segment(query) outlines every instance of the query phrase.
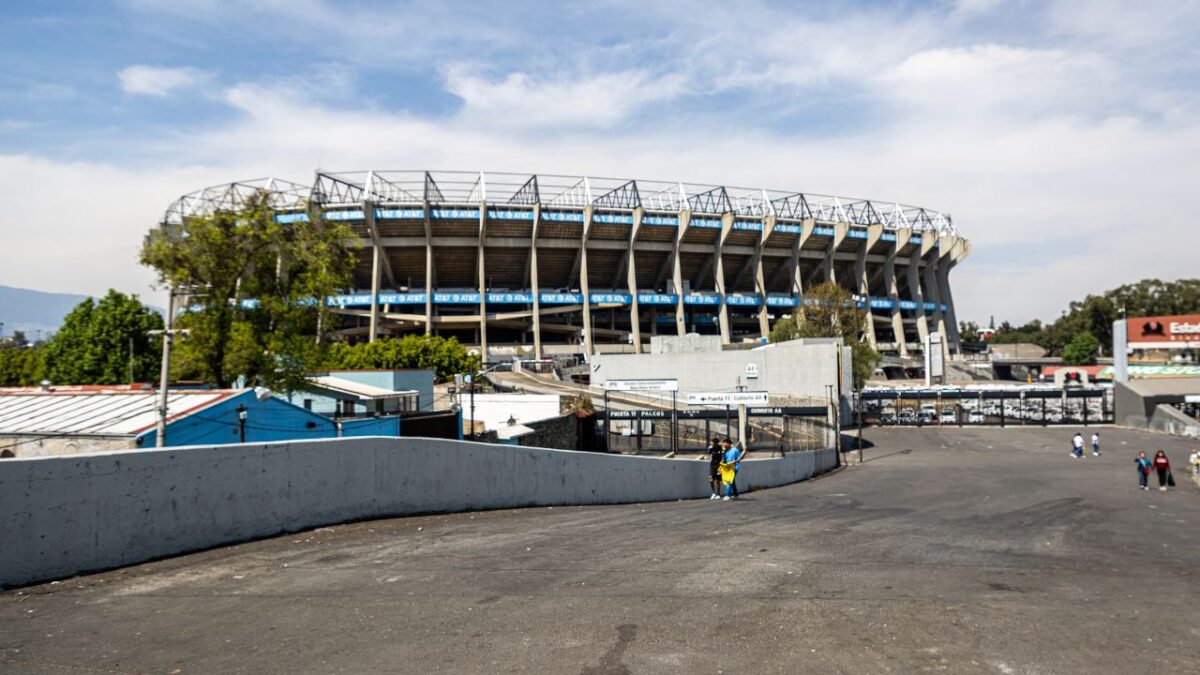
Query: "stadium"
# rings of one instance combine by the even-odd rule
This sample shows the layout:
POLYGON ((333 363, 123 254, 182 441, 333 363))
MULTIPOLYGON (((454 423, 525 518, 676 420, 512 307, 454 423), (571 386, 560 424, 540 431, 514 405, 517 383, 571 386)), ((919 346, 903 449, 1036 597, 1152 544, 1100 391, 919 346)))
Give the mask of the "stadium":
POLYGON ((536 357, 604 352, 641 352, 653 335, 715 334, 728 343, 765 338, 773 321, 804 302, 806 288, 831 280, 847 288, 868 311, 868 338, 884 354, 916 356, 929 332, 941 332, 947 351, 958 352, 960 342, 948 274, 971 250, 948 214, 914 206, 817 194, 661 181, 501 173, 422 171, 318 172, 311 186, 272 178, 215 186, 180 197, 167 211, 164 223, 175 224, 220 210, 236 210, 251 197, 266 193, 280 223, 305 222, 318 217, 346 223, 360 239, 352 288, 328 301, 343 318, 340 333, 357 340, 415 332, 452 336, 489 354, 512 353, 519 347, 536 357))

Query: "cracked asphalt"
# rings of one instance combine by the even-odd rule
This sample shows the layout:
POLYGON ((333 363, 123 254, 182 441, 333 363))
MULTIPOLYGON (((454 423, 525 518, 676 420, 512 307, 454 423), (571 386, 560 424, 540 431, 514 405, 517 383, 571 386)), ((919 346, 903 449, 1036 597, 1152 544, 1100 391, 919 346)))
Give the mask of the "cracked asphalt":
POLYGON ((360 673, 364 672, 559 673, 1133 673, 1196 673, 1200 636, 1200 492, 1185 475, 1186 440, 1113 428, 1101 428, 1106 454, 1081 460, 1067 458, 1071 429, 891 429, 869 430, 866 462, 811 481, 750 494, 739 502, 696 501, 599 507, 541 508, 380 520, 315 530, 0 593, 0 673, 360 673), (1166 450, 1176 467, 1177 490, 1138 491, 1132 455, 1141 448, 1166 450))

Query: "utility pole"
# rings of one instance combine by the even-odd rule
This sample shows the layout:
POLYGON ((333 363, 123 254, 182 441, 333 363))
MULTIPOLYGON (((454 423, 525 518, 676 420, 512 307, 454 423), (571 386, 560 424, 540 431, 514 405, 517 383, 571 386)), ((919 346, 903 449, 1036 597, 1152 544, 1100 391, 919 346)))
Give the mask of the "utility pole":
POLYGON ((476 433, 474 424, 475 420, 475 384, 473 375, 468 375, 467 380, 470 387, 470 410, 471 432, 471 440, 476 441, 476 433))
MULTIPOLYGON (((737 410, 738 414, 738 440, 742 445, 743 449, 748 451, 747 426, 747 415, 746 404, 738 404, 737 410)), ((741 384, 742 380, 741 376, 738 376, 736 382, 736 391, 740 392, 745 391, 746 387, 741 384)))
POLYGON ((239 443, 246 443, 246 437, 245 433, 248 414, 244 405, 239 404, 237 409, 239 430, 239 443))
POLYGON ((163 340, 158 411, 159 415, 156 430, 156 447, 160 448, 165 447, 166 433, 166 422, 168 415, 168 393, 170 358, 172 340, 175 334, 187 335, 190 331, 186 329, 173 329, 174 301, 177 292, 172 287, 169 297, 165 329, 148 331, 147 335, 154 336, 161 335, 163 340))
POLYGON ((859 464, 863 463, 863 430, 864 422, 863 417, 862 394, 861 388, 858 392, 857 408, 858 412, 858 438, 857 442, 859 458, 859 464))

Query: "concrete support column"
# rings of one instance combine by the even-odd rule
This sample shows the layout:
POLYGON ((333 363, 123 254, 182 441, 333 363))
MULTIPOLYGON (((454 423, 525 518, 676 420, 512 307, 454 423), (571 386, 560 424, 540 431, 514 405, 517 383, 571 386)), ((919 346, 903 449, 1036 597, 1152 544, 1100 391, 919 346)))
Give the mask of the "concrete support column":
POLYGON ((866 336, 870 345, 875 348, 877 344, 875 332, 874 317, 870 302, 870 288, 866 265, 866 255, 882 235, 883 225, 874 225, 867 228, 868 237, 857 252, 856 263, 856 286, 860 295, 866 298, 866 336))
POLYGON ((900 298, 898 290, 898 277, 895 263, 897 252, 907 244, 910 234, 909 230, 898 230, 896 234, 896 241, 889 251, 886 258, 884 272, 888 295, 893 304, 891 311, 891 319, 894 336, 897 342, 900 356, 905 357, 909 355, 904 329, 903 318, 900 306, 900 298))
POLYGON ((939 268, 940 273, 939 280, 939 293, 947 307, 946 320, 952 346, 956 354, 961 355, 961 340, 954 302, 948 278, 950 271, 969 253, 969 242, 954 236, 955 241, 950 253, 945 257, 939 268))
POLYGON ((580 288, 583 296, 582 300, 583 316, 583 331, 585 355, 589 358, 594 354, 592 328, 592 322, 590 302, 590 290, 588 278, 588 264, 587 243, 593 216, 593 208, 590 204, 583 211, 584 220, 580 244, 580 288))
POLYGON ((682 270, 680 256, 680 252, 682 241, 690 221, 691 210, 679 211, 678 218, 678 227, 672 254, 672 277, 677 297, 675 312, 677 335, 682 336, 686 335, 686 317, 684 299, 684 291, 682 285, 682 270))
POLYGON ((533 297, 533 313, 532 318, 535 353, 535 358, 540 360, 543 356, 542 342, 540 330, 540 288, 538 274, 537 242, 540 225, 540 214, 541 208, 540 203, 533 206, 533 222, 531 234, 530 257, 530 284, 533 297))
POLYGON ((375 203, 365 199, 362 203, 365 224, 370 238, 372 249, 372 301, 370 313, 369 341, 374 341, 380 333, 380 311, 378 301, 382 275, 386 275, 390 284, 395 288, 395 279, 378 231, 375 216, 375 203))
POLYGON ((728 345, 731 341, 731 330, 729 310, 726 301, 727 290, 725 280, 722 253, 725 242, 732 229, 735 214, 727 213, 722 217, 722 228, 714 250, 715 261, 715 279, 717 292, 720 296, 719 325, 722 342, 728 345))
POLYGON ((766 241, 773 231, 776 224, 776 216, 772 214, 764 217, 762 235, 755 248, 754 261, 756 290, 760 297, 761 303, 759 307, 758 317, 761 339, 767 339, 770 329, 767 302, 767 291, 762 261, 762 252, 766 241))
POLYGON ((487 202, 481 201, 479 205, 479 237, 477 251, 478 288, 480 293, 479 318, 480 343, 482 364, 486 369, 488 361, 487 310, 487 290, 485 252, 485 243, 487 220, 487 202))
POLYGON ((805 281, 800 263, 801 259, 801 251, 806 242, 812 236, 815 226, 815 222, 812 218, 803 220, 801 227, 801 233, 797 238, 793 247, 792 256, 793 293, 797 300, 797 313, 803 304, 805 291, 805 281))
POLYGON ((909 286, 913 301, 917 303, 916 320, 919 339, 923 345, 929 334, 929 330, 924 305, 924 298, 921 287, 919 276, 922 257, 920 249, 911 252, 906 271, 909 286))
POLYGON ((630 230, 628 257, 626 269, 628 290, 631 295, 630 310, 631 333, 634 352, 638 354, 642 353, 642 348, 638 294, 638 285, 636 273, 636 258, 634 253, 636 239, 641 226, 645 210, 638 206, 633 212, 633 222, 630 230))
POLYGON ((835 254, 838 248, 847 235, 849 228, 849 223, 834 223, 834 237, 827 247, 824 259, 822 263, 825 281, 830 282, 837 283, 835 259, 835 254))
POLYGON ((425 335, 432 335, 432 322, 434 285, 434 262, 431 229, 430 203, 426 199, 423 203, 426 259, 425 280, 426 301, 425 306, 425 335))
POLYGON ((923 283, 922 294, 925 301, 934 304, 935 308, 929 316, 929 330, 939 332, 943 337, 943 345, 946 344, 944 318, 940 308, 940 300, 937 287, 937 270, 941 252, 935 247, 937 242, 936 234, 927 231, 923 237, 923 260, 924 264, 921 273, 923 283), (929 246, 924 246, 925 242, 929 242, 929 246))

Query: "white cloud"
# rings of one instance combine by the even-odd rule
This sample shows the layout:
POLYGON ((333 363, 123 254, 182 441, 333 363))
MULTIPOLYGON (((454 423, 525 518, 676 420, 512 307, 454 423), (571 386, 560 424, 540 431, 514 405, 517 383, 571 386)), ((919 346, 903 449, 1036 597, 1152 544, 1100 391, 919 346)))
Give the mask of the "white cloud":
POLYGON ((205 71, 190 67, 174 68, 139 65, 134 65, 125 68, 118 73, 121 89, 126 93, 159 97, 165 97, 180 89, 195 89, 211 82, 212 74, 205 71))
POLYGON ((465 121, 496 127, 524 128, 593 127, 609 127, 625 121, 634 113, 650 104, 673 99, 686 90, 683 76, 673 75, 656 78, 642 70, 607 72, 594 75, 540 78, 521 72, 510 73, 501 80, 488 80, 460 67, 449 70, 446 83, 448 91, 462 99, 463 106, 460 117, 465 121))
MULTIPOLYGON (((152 275, 135 263, 142 236, 175 196, 206 185, 268 174, 308 182, 314 169, 415 168, 572 173, 708 182, 853 195, 918 204, 952 213, 975 250, 952 277, 960 317, 974 320, 1052 318, 1073 299, 1145 277, 1195 276, 1197 237, 1189 207, 1200 165, 1200 105, 1195 85, 1177 78, 1179 61, 1148 60, 1123 40, 1110 50, 1108 36, 1121 14, 1115 10, 1074 32, 966 34, 953 19, 922 13, 901 17, 879 9, 811 18, 751 5, 736 10, 651 8, 672 19, 649 55, 638 46, 580 44, 569 58, 445 66, 444 88, 463 102, 458 110, 441 116, 407 114, 360 103, 343 107, 324 104, 310 82, 243 82, 220 93, 237 115, 211 127, 179 130, 178 136, 127 142, 162 159, 137 168, 0 155, 0 184, 20 197, 0 217, 0 282, 55 290, 97 292, 108 286, 142 292, 152 275), (786 107, 791 97, 831 117, 869 112, 869 121, 816 132, 800 117, 774 127, 735 113, 742 104, 786 107), (851 88, 855 96, 820 97, 851 88)), ((353 100, 358 84, 353 74, 332 70, 322 83, 353 100)), ((1140 13, 1135 17, 1144 48, 1154 50, 1153 22, 1140 13)), ((1000 21, 1008 6, 977 2, 962 4, 1000 21)), ((329 10, 318 3, 307 3, 291 28, 329 10)), ((163 95, 189 85, 168 80, 141 93, 163 95)), ((533 39, 516 31, 507 40, 533 39)))

